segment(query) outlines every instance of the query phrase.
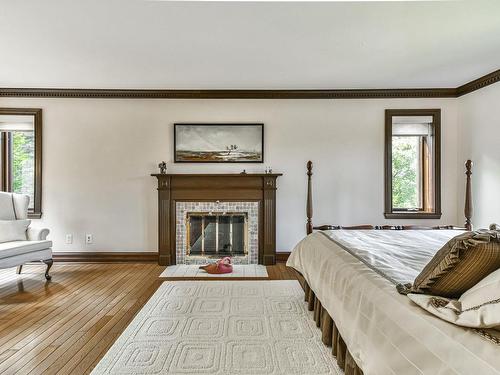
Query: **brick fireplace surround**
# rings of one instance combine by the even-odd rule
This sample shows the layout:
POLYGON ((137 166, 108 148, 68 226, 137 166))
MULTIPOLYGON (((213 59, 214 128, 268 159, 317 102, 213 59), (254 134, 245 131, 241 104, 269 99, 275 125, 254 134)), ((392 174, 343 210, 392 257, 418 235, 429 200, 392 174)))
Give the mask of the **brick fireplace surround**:
MULTIPOLYGON (((170 265, 177 264, 177 250, 185 244, 176 242, 183 241, 182 237, 177 235, 178 218, 177 211, 178 203, 185 202, 256 202, 258 206, 258 263, 266 265, 276 264, 276 202, 277 178, 282 174, 248 174, 153 174, 158 180, 158 222, 159 254, 158 261, 160 265, 170 265)), ((185 259, 179 259, 180 264, 185 259)))

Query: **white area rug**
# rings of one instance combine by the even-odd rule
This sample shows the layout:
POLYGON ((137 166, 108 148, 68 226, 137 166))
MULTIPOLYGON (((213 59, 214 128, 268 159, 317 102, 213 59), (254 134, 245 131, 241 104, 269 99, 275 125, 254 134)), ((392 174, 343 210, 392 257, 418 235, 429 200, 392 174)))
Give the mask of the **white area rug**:
POLYGON ((113 345, 91 374, 176 374, 255 375, 259 374, 290 375, 342 374, 329 348, 321 343, 321 335, 312 318, 312 312, 307 311, 303 291, 296 280, 277 281, 174 281, 164 282, 113 345))
POLYGON ((263 265, 252 264, 248 265, 233 265, 233 272, 229 274, 210 274, 203 270, 199 269, 199 265, 185 265, 177 265, 169 266, 161 273, 160 277, 173 277, 177 278, 192 277, 222 277, 226 278, 241 277, 268 277, 267 268, 263 265))

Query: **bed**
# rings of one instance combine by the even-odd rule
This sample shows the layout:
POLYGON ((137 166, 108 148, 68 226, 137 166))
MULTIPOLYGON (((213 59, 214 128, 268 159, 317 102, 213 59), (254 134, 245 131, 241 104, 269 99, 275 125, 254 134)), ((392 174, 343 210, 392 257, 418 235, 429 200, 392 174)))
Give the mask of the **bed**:
POLYGON ((323 343, 330 345, 339 365, 348 375, 397 374, 500 374, 500 332, 492 330, 479 330, 462 328, 436 318, 416 305, 407 297, 398 293, 396 285, 412 280, 440 247, 451 238, 464 231, 472 229, 471 218, 472 214, 470 181, 471 163, 467 162, 466 226, 462 228, 443 226, 429 228, 417 226, 377 226, 365 225, 346 227, 328 225, 319 227, 312 226, 312 204, 311 187, 312 163, 308 162, 307 235, 292 251, 286 265, 298 271, 305 293, 305 298, 322 333, 323 343))

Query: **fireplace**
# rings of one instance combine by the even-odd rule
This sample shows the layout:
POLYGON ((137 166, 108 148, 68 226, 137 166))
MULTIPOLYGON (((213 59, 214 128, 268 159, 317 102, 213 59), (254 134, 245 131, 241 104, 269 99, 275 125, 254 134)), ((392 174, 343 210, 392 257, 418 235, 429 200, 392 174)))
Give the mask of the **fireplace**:
POLYGON ((214 202, 176 202, 176 258, 176 264, 203 264, 225 256, 231 256, 234 264, 257 264, 259 249, 259 202, 222 202, 218 200, 214 202))
POLYGON ((234 263, 247 264, 275 264, 276 244, 276 179, 282 174, 153 174, 158 180, 158 217, 159 265, 206 263, 227 255, 232 256, 234 263))
POLYGON ((237 257, 246 256, 248 252, 247 247, 247 215, 244 213, 210 213, 188 212, 186 220, 186 230, 187 234, 186 247, 186 257, 213 257, 217 258, 225 256, 237 257))

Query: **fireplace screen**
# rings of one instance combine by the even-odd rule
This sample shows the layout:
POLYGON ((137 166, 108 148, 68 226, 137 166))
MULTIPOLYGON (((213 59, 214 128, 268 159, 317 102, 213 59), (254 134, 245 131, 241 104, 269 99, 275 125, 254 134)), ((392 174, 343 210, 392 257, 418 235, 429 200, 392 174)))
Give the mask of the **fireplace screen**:
POLYGON ((189 256, 219 257, 226 256, 243 256, 247 255, 247 223, 248 219, 246 213, 187 213, 187 249, 186 254, 189 256))

